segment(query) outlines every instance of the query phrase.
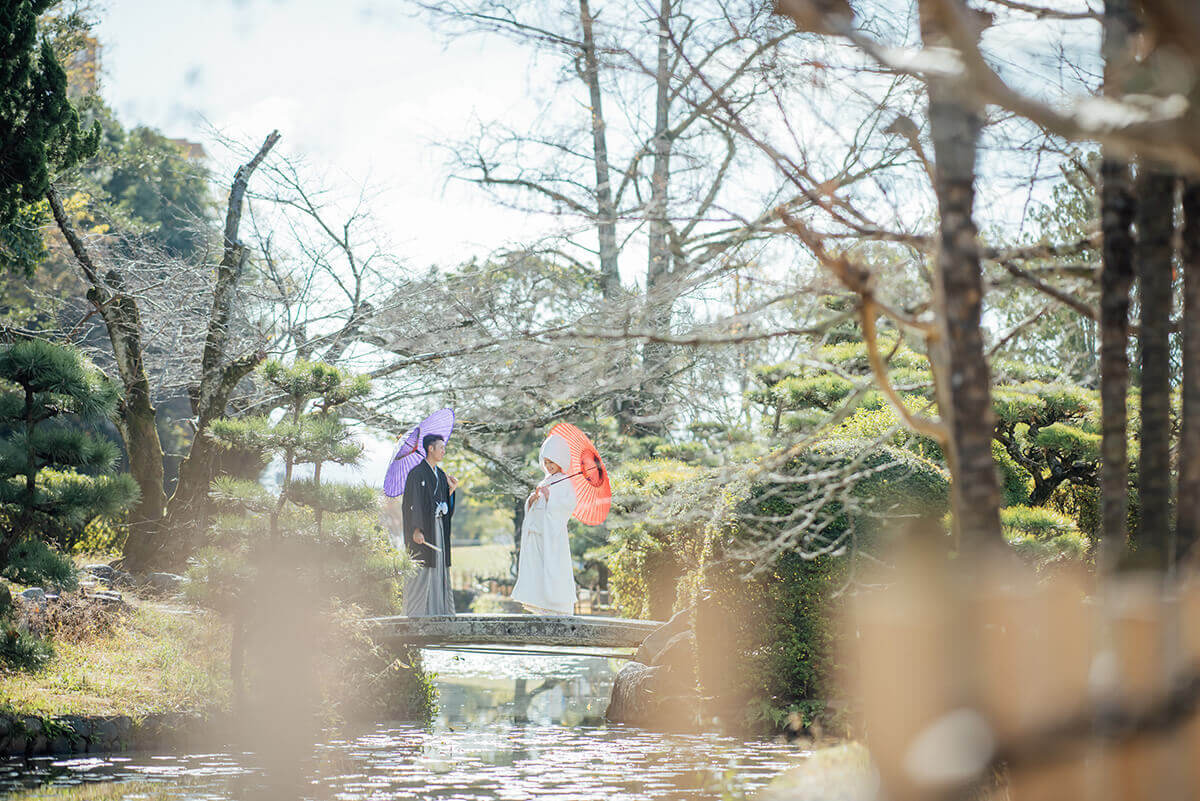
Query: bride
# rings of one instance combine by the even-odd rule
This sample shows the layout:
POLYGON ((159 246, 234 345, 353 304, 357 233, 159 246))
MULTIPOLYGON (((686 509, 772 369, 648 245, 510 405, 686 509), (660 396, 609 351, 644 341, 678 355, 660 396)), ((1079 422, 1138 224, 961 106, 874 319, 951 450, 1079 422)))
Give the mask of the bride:
POLYGON ((559 435, 550 435, 542 445, 539 456, 546 475, 527 499, 518 562, 518 576, 511 597, 536 613, 573 614, 576 597, 574 575, 567 528, 567 523, 576 505, 576 494, 565 471, 570 465, 570 450, 567 441, 559 435))

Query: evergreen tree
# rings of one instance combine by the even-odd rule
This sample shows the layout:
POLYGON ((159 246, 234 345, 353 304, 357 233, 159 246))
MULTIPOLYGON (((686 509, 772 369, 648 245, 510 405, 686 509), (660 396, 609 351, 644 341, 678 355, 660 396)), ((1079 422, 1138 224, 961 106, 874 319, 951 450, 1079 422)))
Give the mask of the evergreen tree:
POLYGON ((35 339, 0 347, 0 562, 6 565, 11 548, 22 538, 39 539, 66 549, 71 546, 92 518, 121 512, 137 499, 138 487, 129 475, 109 473, 120 455, 116 445, 76 424, 101 420, 112 415, 119 400, 119 388, 84 362, 78 351, 35 339))
MULTIPOLYGON (((1096 391, 1070 383, 1056 368, 996 357, 992 361, 996 384, 990 398, 995 421, 991 451, 1001 480, 1002 522, 1005 539, 1038 564, 1085 556, 1099 527, 1099 401, 1096 391)), ((928 436, 907 429, 874 383, 865 344, 854 326, 837 326, 801 360, 759 366, 752 370, 756 386, 747 392, 747 399, 764 410, 762 425, 773 433, 819 433, 818 442, 848 438, 901 447, 944 466, 945 457, 939 444, 928 436)), ((899 340, 894 330, 883 329, 878 336, 879 351, 887 357, 887 377, 910 413, 931 417, 937 415, 927 358, 899 340)))
MULTIPOLYGON (((369 487, 332 484, 322 478, 322 468, 329 463, 354 464, 363 450, 351 439, 342 412, 346 404, 369 393, 369 381, 322 363, 299 362, 291 367, 272 360, 258 372, 270 389, 288 397, 284 416, 216 420, 209 434, 223 447, 255 451, 282 462, 282 479, 274 491, 257 482, 225 477, 213 483, 213 502, 224 511, 212 526, 213 545, 194 557, 190 571, 194 599, 227 614, 233 627, 231 671, 239 707, 245 712, 247 699, 277 715, 287 696, 304 698, 313 703, 323 700, 320 660, 332 637, 329 623, 348 602, 376 614, 394 613, 398 599, 397 579, 402 561, 378 523, 376 491, 369 487), (297 468, 311 464, 311 476, 300 476, 297 468)), ((301 727, 312 710, 297 702, 287 709, 301 727)))
POLYGON ((97 122, 88 132, 81 132, 78 115, 67 97, 67 77, 48 39, 38 35, 38 16, 56 5, 59 0, 0 0, 0 234, 0 259, 9 266, 31 272, 36 260, 28 257, 39 252, 31 223, 35 221, 53 170, 69 168, 96 151, 101 131, 97 122))

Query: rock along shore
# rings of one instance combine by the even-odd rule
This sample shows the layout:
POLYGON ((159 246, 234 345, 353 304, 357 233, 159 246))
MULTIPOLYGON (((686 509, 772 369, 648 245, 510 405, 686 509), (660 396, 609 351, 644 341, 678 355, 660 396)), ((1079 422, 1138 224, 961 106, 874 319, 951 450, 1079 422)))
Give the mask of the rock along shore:
POLYGON ((138 718, 122 715, 96 716, 60 716, 48 718, 26 715, 0 715, 0 756, 35 756, 117 752, 142 748, 181 744, 198 738, 211 729, 212 718, 195 713, 160 713, 138 718))

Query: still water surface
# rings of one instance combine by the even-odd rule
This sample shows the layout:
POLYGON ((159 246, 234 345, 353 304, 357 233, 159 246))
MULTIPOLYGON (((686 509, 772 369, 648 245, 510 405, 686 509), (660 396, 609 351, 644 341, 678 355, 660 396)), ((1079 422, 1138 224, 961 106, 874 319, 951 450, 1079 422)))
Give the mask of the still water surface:
POLYGON ((783 743, 749 742, 705 733, 663 734, 599 724, 619 662, 597 657, 425 652, 426 667, 437 674, 440 713, 431 728, 402 723, 383 723, 333 737, 318 745, 311 763, 282 770, 270 768, 254 753, 126 754, 103 757, 51 758, 0 763, 0 790, 9 792, 24 788, 29 798, 180 799, 247 801, 284 798, 344 801, 420 798, 453 799, 561 799, 565 801, 736 798, 750 793, 805 757, 804 753, 783 743))

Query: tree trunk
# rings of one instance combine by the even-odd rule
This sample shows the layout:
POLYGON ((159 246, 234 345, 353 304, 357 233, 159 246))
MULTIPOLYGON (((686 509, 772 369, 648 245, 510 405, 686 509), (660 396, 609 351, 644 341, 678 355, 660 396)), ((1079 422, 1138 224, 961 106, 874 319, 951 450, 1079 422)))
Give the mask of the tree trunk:
MULTIPOLYGON (((937 299, 941 312, 945 378, 939 385, 946 400, 938 402, 950 433, 953 513, 961 548, 1002 542, 999 514, 1000 490, 990 448, 994 425, 990 399, 990 378, 980 324, 983 289, 977 231, 972 219, 976 154, 981 121, 969 104, 965 88, 948 80, 929 80, 930 131, 935 155, 934 179, 940 217, 940 232, 935 281, 937 299)), ((921 29, 927 45, 937 43, 939 29, 930 3, 921 3, 921 29)))
MULTIPOLYGON (((1102 509, 1101 532, 1101 564, 1110 569, 1121 561, 1128 547, 1128 507, 1127 396, 1129 377, 1128 352, 1128 321, 1133 270, 1133 238, 1134 204, 1129 163, 1106 153, 1101 164, 1101 220, 1103 239, 1102 266, 1100 278, 1100 373, 1102 456, 1100 484, 1102 509)), ((1105 91, 1113 94, 1121 91, 1121 66, 1132 29, 1132 16, 1127 0, 1106 0, 1104 25, 1105 91)))
POLYGON ((1102 265, 1100 276, 1100 375, 1102 450, 1101 481, 1102 512, 1101 537, 1105 561, 1111 566, 1117 562, 1125 551, 1128 541, 1127 521, 1128 513, 1127 398, 1129 378, 1128 351, 1128 321, 1133 270, 1133 229, 1134 205, 1129 164, 1106 157, 1101 164, 1101 216, 1103 240, 1102 265))
POLYGON ((1184 223, 1182 235, 1182 258, 1184 274, 1183 302, 1184 306, 1182 356, 1182 421, 1179 448, 1179 472, 1175 558, 1178 565, 1195 557, 1195 544, 1200 537, 1200 181, 1189 179, 1184 184, 1182 199, 1184 223))
POLYGON ((583 69, 580 75, 588 88, 593 142, 593 156, 596 178, 597 223, 601 285, 604 297, 611 298, 616 296, 620 288, 616 218, 607 145, 605 118, 603 112, 599 65, 593 31, 593 17, 587 0, 580 0, 580 15, 583 49, 583 69))
POLYGON ((1170 431, 1170 364, 1169 337, 1172 306, 1173 224, 1176 179, 1174 174, 1155 165, 1145 164, 1140 167, 1137 183, 1137 241, 1135 252, 1139 285, 1140 317, 1139 347, 1141 390, 1141 427, 1139 465, 1139 522, 1136 539, 1140 565, 1162 569, 1167 566, 1170 550, 1170 509, 1171 501, 1169 447, 1170 431))
POLYGON ((141 338, 142 327, 139 308, 135 299, 125 294, 120 274, 110 269, 101 279, 99 268, 68 218, 56 190, 51 186, 46 195, 57 224, 89 283, 88 300, 96 307, 104 321, 125 394, 120 406, 120 417, 117 424, 123 438, 132 476, 140 488, 140 500, 127 512, 128 536, 124 554, 131 569, 140 569, 152 550, 165 505, 163 455, 149 383, 145 368, 141 338))
MULTIPOLYGON (((141 339, 142 325, 137 300, 125 293, 120 273, 111 269, 103 275, 71 224, 53 187, 46 193, 51 209, 89 284, 88 297, 105 321, 114 357, 125 391, 118 426, 125 443, 131 473, 141 489, 140 499, 127 515, 129 534, 124 553, 129 570, 144 570, 161 560, 167 532, 183 537, 196 528, 213 474, 216 447, 205 434, 212 420, 224 414, 229 396, 237 382, 266 357, 262 351, 228 362, 229 321, 246 254, 237 237, 244 195, 250 175, 280 138, 278 132, 272 132, 254 157, 237 171, 229 197, 222 262, 219 266, 202 363, 202 373, 193 408, 199 418, 192 446, 181 464, 176 489, 168 503, 164 488, 163 453, 145 365, 141 339)), ((186 554, 187 542, 166 558, 176 562, 186 554)))
POLYGON ((191 542, 207 524, 207 505, 209 488, 216 470, 218 448, 206 434, 213 421, 225 415, 230 396, 239 381, 265 359, 266 353, 261 351, 230 360, 228 353, 229 326, 246 259, 246 250, 238 238, 245 194, 250 177, 280 138, 278 131, 273 131, 264 141, 258 152, 236 172, 229 194, 223 240, 222 259, 218 267, 209 322, 201 364, 201 376, 192 399, 197 428, 191 446, 179 468, 179 479, 167 506, 164 528, 172 533, 176 541, 168 558, 175 563, 190 549, 191 542))
POLYGON ((515 577, 517 573, 521 545, 523 524, 525 513, 525 499, 518 496, 514 498, 513 507, 513 530, 514 544, 511 559, 511 574, 515 577))
MULTIPOLYGON (((674 289, 670 286, 669 209, 669 168, 672 145, 670 127, 671 80, 670 59, 670 22, 673 11, 672 0, 660 0, 657 49, 655 126, 651 149, 653 160, 651 180, 651 195, 647 206, 648 234, 648 256, 645 303, 649 327, 653 332, 669 333, 674 299, 674 289)), ((642 348, 642 377, 635 401, 622 427, 630 433, 649 435, 661 435, 665 433, 670 415, 666 409, 666 399, 661 389, 670 356, 669 345, 648 341, 642 348)))

